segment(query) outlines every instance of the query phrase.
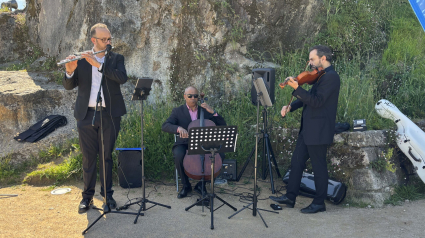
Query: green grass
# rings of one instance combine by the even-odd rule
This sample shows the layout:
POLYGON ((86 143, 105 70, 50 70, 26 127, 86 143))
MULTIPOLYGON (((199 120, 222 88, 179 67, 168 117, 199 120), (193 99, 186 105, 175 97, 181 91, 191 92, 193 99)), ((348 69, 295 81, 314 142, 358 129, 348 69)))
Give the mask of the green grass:
POLYGON ((399 205, 400 205, 407 200, 412 201, 425 198, 424 188, 425 186, 421 181, 421 184, 417 185, 412 184, 399 186, 394 188, 394 194, 388 199, 384 201, 384 204, 399 205))
POLYGON ((51 162, 69 154, 73 149, 73 145, 75 150, 76 139, 71 139, 62 144, 51 145, 48 149, 39 151, 37 155, 33 155, 30 159, 18 165, 14 165, 11 163, 12 159, 12 155, 4 156, 0 161, 0 184, 10 184, 21 183, 23 175, 26 174, 32 176, 36 174, 44 173, 48 176, 51 176, 49 172, 39 172, 36 168, 41 168, 42 164, 51 162))

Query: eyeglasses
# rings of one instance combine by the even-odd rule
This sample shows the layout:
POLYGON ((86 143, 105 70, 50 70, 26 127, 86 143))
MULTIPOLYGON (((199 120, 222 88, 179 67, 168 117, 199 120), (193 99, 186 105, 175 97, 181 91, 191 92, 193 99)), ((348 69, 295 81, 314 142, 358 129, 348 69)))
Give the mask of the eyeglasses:
POLYGON ((184 94, 187 95, 188 98, 193 98, 191 97, 198 98, 198 94, 184 94))
POLYGON ((107 43, 108 41, 112 41, 113 37, 107 38, 101 38, 93 37, 93 38, 101 40, 103 43, 107 43))

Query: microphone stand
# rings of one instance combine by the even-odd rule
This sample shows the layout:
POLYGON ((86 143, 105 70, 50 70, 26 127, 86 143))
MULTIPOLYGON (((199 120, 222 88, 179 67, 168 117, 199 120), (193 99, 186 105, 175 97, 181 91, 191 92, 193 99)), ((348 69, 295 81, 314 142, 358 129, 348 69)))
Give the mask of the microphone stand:
MULTIPOLYGON (((107 203, 106 198, 107 194, 106 193, 106 179, 105 156, 104 144, 103 127, 103 123, 102 110, 99 110, 100 114, 100 120, 101 142, 102 147, 103 171, 103 185, 104 193, 103 200, 104 206, 103 204, 103 209, 100 209, 96 207, 93 208, 97 210, 103 211, 103 213, 91 224, 82 232, 83 235, 99 220, 105 215, 109 213, 116 213, 136 215, 145 215, 142 213, 123 212, 119 211, 112 211, 107 203)), ((105 52, 105 56, 102 73, 101 81, 98 92, 96 103, 95 111, 92 122, 92 126, 94 126, 98 104, 102 109, 102 99, 101 94, 102 84, 105 79, 105 68, 107 64, 107 60, 109 55, 109 53, 112 47, 108 44, 105 52)))

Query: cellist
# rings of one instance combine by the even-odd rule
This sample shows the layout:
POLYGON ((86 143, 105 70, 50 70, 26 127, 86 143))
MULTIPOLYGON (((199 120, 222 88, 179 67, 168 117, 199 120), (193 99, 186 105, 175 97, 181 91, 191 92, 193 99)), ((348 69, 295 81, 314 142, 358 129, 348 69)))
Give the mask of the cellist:
POLYGON ((328 145, 333 144, 337 107, 340 88, 340 77, 331 64, 332 56, 332 51, 326 46, 318 45, 310 48, 309 59, 309 63, 311 67, 317 68, 322 67, 325 72, 313 85, 311 89, 307 91, 299 86, 298 82, 292 77, 287 77, 288 85, 294 89, 292 95, 297 98, 291 105, 282 107, 281 114, 283 117, 288 113, 303 107, 301 125, 295 149, 292 156, 291 163, 291 169, 286 194, 280 197, 270 196, 271 200, 287 205, 287 207, 293 208, 299 192, 303 171, 306 166, 306 162, 310 157, 312 165, 316 190, 316 194, 312 202, 308 207, 301 209, 301 213, 314 213, 326 211, 324 200, 327 198, 328 175, 326 157, 328 145))
MULTIPOLYGON (((182 198, 186 197, 188 193, 192 191, 192 188, 187 175, 184 173, 183 160, 186 154, 188 147, 188 127, 191 122, 200 118, 200 110, 204 110, 204 118, 213 121, 218 126, 225 126, 226 124, 224 118, 220 115, 210 106, 205 102, 198 106, 198 98, 199 96, 198 91, 194 86, 190 86, 185 89, 184 94, 185 104, 173 109, 171 115, 162 125, 162 131, 179 135, 176 140, 172 148, 172 151, 176 168, 182 182, 183 186, 181 190, 178 194, 177 198, 182 198)), ((201 194, 203 189, 205 195, 207 192, 205 186, 202 186, 202 182, 198 182, 193 190, 201 194)))

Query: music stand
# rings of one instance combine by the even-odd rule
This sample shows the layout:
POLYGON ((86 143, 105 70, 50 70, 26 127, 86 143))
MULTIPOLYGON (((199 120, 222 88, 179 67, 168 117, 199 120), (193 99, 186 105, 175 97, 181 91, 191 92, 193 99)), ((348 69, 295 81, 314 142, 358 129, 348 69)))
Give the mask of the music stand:
POLYGON ((141 203, 140 208, 134 222, 136 225, 139 215, 145 215, 140 211, 145 211, 157 205, 165 207, 171 209, 171 206, 166 205, 151 201, 145 198, 145 186, 144 163, 144 148, 145 150, 144 141, 144 124, 143 120, 144 118, 143 103, 147 98, 150 93, 151 87, 153 80, 152 78, 140 78, 138 80, 132 96, 131 100, 141 100, 141 154, 142 176, 142 184, 143 198, 137 201, 126 205, 119 208, 120 209, 126 209, 133 204, 137 204, 141 203), (150 203, 154 204, 154 205, 146 209, 146 203, 150 203))
MULTIPOLYGON (((266 179, 267 175, 266 164, 266 159, 268 163, 271 184, 271 190, 273 195, 275 193, 273 176, 272 161, 279 179, 281 176, 273 150, 268 133, 267 128, 268 121, 267 108, 272 106, 272 102, 269 96, 268 91, 264 82, 263 78, 259 77, 252 81, 257 92, 257 103, 261 103, 262 106, 264 106, 262 114, 263 114, 263 129, 261 135, 257 138, 258 142, 263 137, 262 164, 263 169, 262 174, 262 180, 266 179), (262 93, 260 97, 258 93, 262 93)), ((242 175, 249 163, 256 149, 255 146, 248 157, 237 178, 236 181, 239 181, 242 175)), ((259 75, 254 74, 255 77, 259 75)), ((258 116, 259 111, 256 115, 258 116)), ((256 106, 259 107, 259 105, 256 106)))
MULTIPOLYGON (((229 219, 239 213, 246 208, 250 209, 249 206, 253 204, 253 216, 256 216, 257 211, 265 225, 267 229, 268 227, 261 214, 259 211, 260 210, 279 214, 276 212, 257 208, 257 201, 258 203, 257 194, 257 166, 258 150, 259 132, 258 134, 259 122, 259 113, 260 101, 263 106, 271 106, 272 104, 267 92, 264 82, 262 78, 258 78, 254 80, 254 84, 257 92, 257 118, 256 133, 255 135, 256 139, 255 148, 254 171, 254 189, 253 202, 245 206, 240 210, 227 218, 229 219)), ((272 183, 272 190, 273 188, 273 180, 271 167, 270 168, 270 172, 272 183)), ((269 166, 271 166, 270 157, 269 159, 269 166)), ((268 137, 264 138, 268 140, 268 137)))
MULTIPOLYGON (((211 127, 196 127, 190 128, 189 132, 188 147, 188 155, 209 154, 210 152, 211 168, 211 193, 207 193, 206 196, 201 199, 184 210, 187 211, 197 204, 202 203, 203 205, 203 201, 208 198, 210 199, 211 225, 210 229, 214 229, 213 220, 213 214, 214 210, 213 201, 215 197, 224 204, 219 207, 216 210, 220 208, 221 206, 226 205, 233 209, 234 211, 238 210, 232 206, 214 193, 214 173, 215 157, 216 153, 235 152, 236 148, 237 134, 237 126, 213 126, 211 127)), ((204 166, 203 162, 201 166, 204 166)))

